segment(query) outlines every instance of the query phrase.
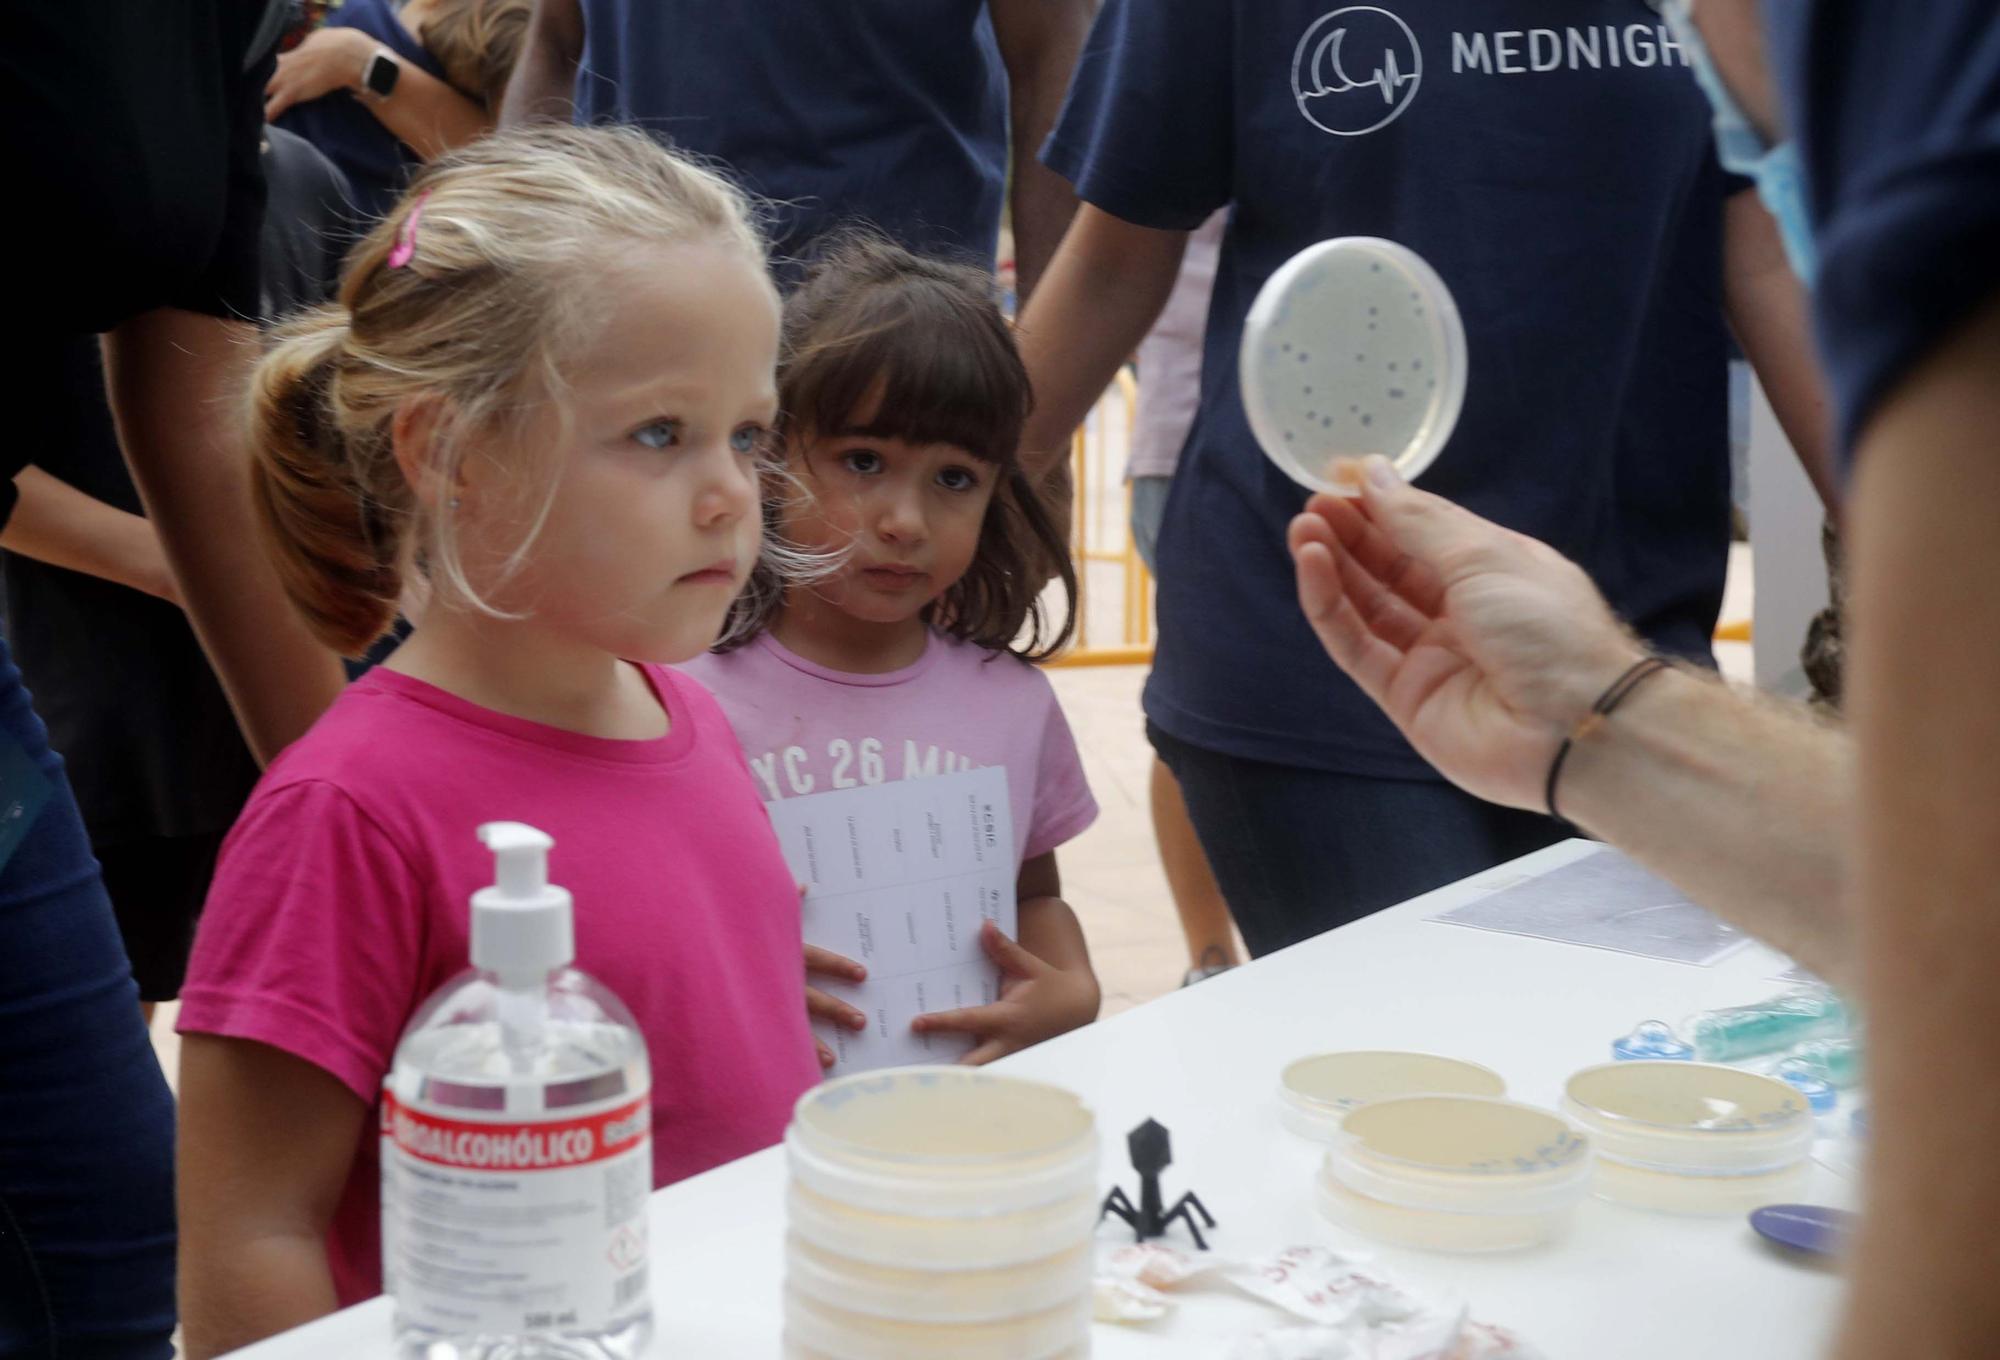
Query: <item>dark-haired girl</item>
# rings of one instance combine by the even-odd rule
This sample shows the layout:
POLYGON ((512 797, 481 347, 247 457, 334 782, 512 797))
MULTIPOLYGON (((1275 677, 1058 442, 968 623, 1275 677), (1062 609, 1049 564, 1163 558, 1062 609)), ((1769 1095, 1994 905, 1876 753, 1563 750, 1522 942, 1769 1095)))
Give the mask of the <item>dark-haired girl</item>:
MULTIPOLYGON (((1061 895, 1055 852, 1097 816, 1071 734, 1046 677, 1032 665, 1066 642, 1076 588, 1064 541, 1026 485, 1014 454, 1030 402, 1027 379, 987 275, 863 236, 833 247, 787 304, 780 364, 780 435, 789 475, 767 497, 767 529, 791 546, 821 554, 830 565, 818 579, 787 586, 753 576, 717 652, 687 665, 721 700, 767 801, 979 767, 1006 769, 1018 866, 1019 937, 1010 940, 988 921, 980 942, 1001 973, 993 996, 917 1018, 915 1028, 940 1050, 980 1064, 1092 1021, 1100 998, 1080 927, 1061 895), (1055 563, 1072 608, 1051 628, 1038 601, 1039 562, 1055 563)), ((865 1031, 866 1017, 840 994, 865 976, 861 964, 809 948, 807 966, 827 987, 807 989, 824 1065, 836 1061, 828 1040, 865 1031)))

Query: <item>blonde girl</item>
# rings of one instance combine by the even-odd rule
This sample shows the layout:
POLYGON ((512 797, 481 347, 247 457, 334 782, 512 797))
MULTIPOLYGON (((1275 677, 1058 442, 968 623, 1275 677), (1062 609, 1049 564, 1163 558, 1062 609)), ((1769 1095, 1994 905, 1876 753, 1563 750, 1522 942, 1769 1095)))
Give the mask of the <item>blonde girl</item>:
POLYGON ((727 183, 628 130, 543 128, 486 139, 433 165, 351 258, 338 300, 282 331, 258 370, 248 406, 258 452, 257 495, 279 580, 323 641, 356 656, 387 627, 409 576, 426 577, 432 599, 412 637, 273 764, 225 846, 183 994, 180 1177, 183 1312, 188 1355, 213 1356, 377 1292, 380 1280, 374 1106, 400 1030, 421 1000, 467 962, 468 898, 493 872, 474 828, 490 819, 522 819, 553 834, 552 876, 575 893, 578 965, 607 982, 637 1017, 653 1055, 654 1182, 674 1181, 773 1142, 816 1068, 805 1020, 796 893, 725 718, 700 686, 666 668, 707 648, 761 550, 756 467, 774 414, 778 305, 743 199, 727 183))

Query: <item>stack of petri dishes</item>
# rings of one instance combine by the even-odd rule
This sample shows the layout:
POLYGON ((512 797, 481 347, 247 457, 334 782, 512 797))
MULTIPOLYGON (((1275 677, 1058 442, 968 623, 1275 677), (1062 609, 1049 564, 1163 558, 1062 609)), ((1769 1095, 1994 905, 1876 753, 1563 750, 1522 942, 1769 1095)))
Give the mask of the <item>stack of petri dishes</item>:
POLYGON ((1692 1214, 1734 1214, 1796 1197, 1806 1179, 1817 1124, 1805 1097, 1781 1080, 1725 1066, 1685 1061, 1626 1061, 1591 1067, 1575 1074, 1567 1084, 1562 1110, 1595 1143, 1598 1155, 1593 1190, 1599 1197, 1629 1206, 1692 1214))
POLYGON ((1099 1147, 1093 1116, 1076 1096, 1059 1088, 964 1068, 918 1067, 858 1075, 819 1086, 800 1100, 785 1140, 789 1168, 785 1354, 806 1360, 1064 1360, 1088 1354, 1099 1147))

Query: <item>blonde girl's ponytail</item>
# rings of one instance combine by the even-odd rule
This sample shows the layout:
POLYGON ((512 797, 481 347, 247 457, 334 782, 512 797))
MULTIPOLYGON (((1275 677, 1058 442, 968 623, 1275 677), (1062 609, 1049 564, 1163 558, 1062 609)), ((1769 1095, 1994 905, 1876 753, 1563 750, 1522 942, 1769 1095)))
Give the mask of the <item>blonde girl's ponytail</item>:
POLYGON ((286 594, 320 640, 344 656, 359 656, 392 625, 402 588, 402 530, 409 513, 409 496, 391 467, 370 466, 394 461, 385 430, 355 430, 341 416, 338 389, 350 333, 345 309, 331 304, 300 315, 278 330, 254 377, 249 397, 254 454, 252 495, 269 553, 286 594))

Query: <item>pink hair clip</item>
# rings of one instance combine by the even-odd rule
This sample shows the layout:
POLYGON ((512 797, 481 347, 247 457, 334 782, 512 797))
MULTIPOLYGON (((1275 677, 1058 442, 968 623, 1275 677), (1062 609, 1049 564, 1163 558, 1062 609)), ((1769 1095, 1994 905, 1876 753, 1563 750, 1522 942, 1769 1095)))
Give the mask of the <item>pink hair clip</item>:
POLYGON ((416 252, 416 235, 425 204, 431 191, 427 189, 418 195, 398 233, 396 243, 387 257, 387 266, 392 269, 400 269, 410 264, 416 252))

